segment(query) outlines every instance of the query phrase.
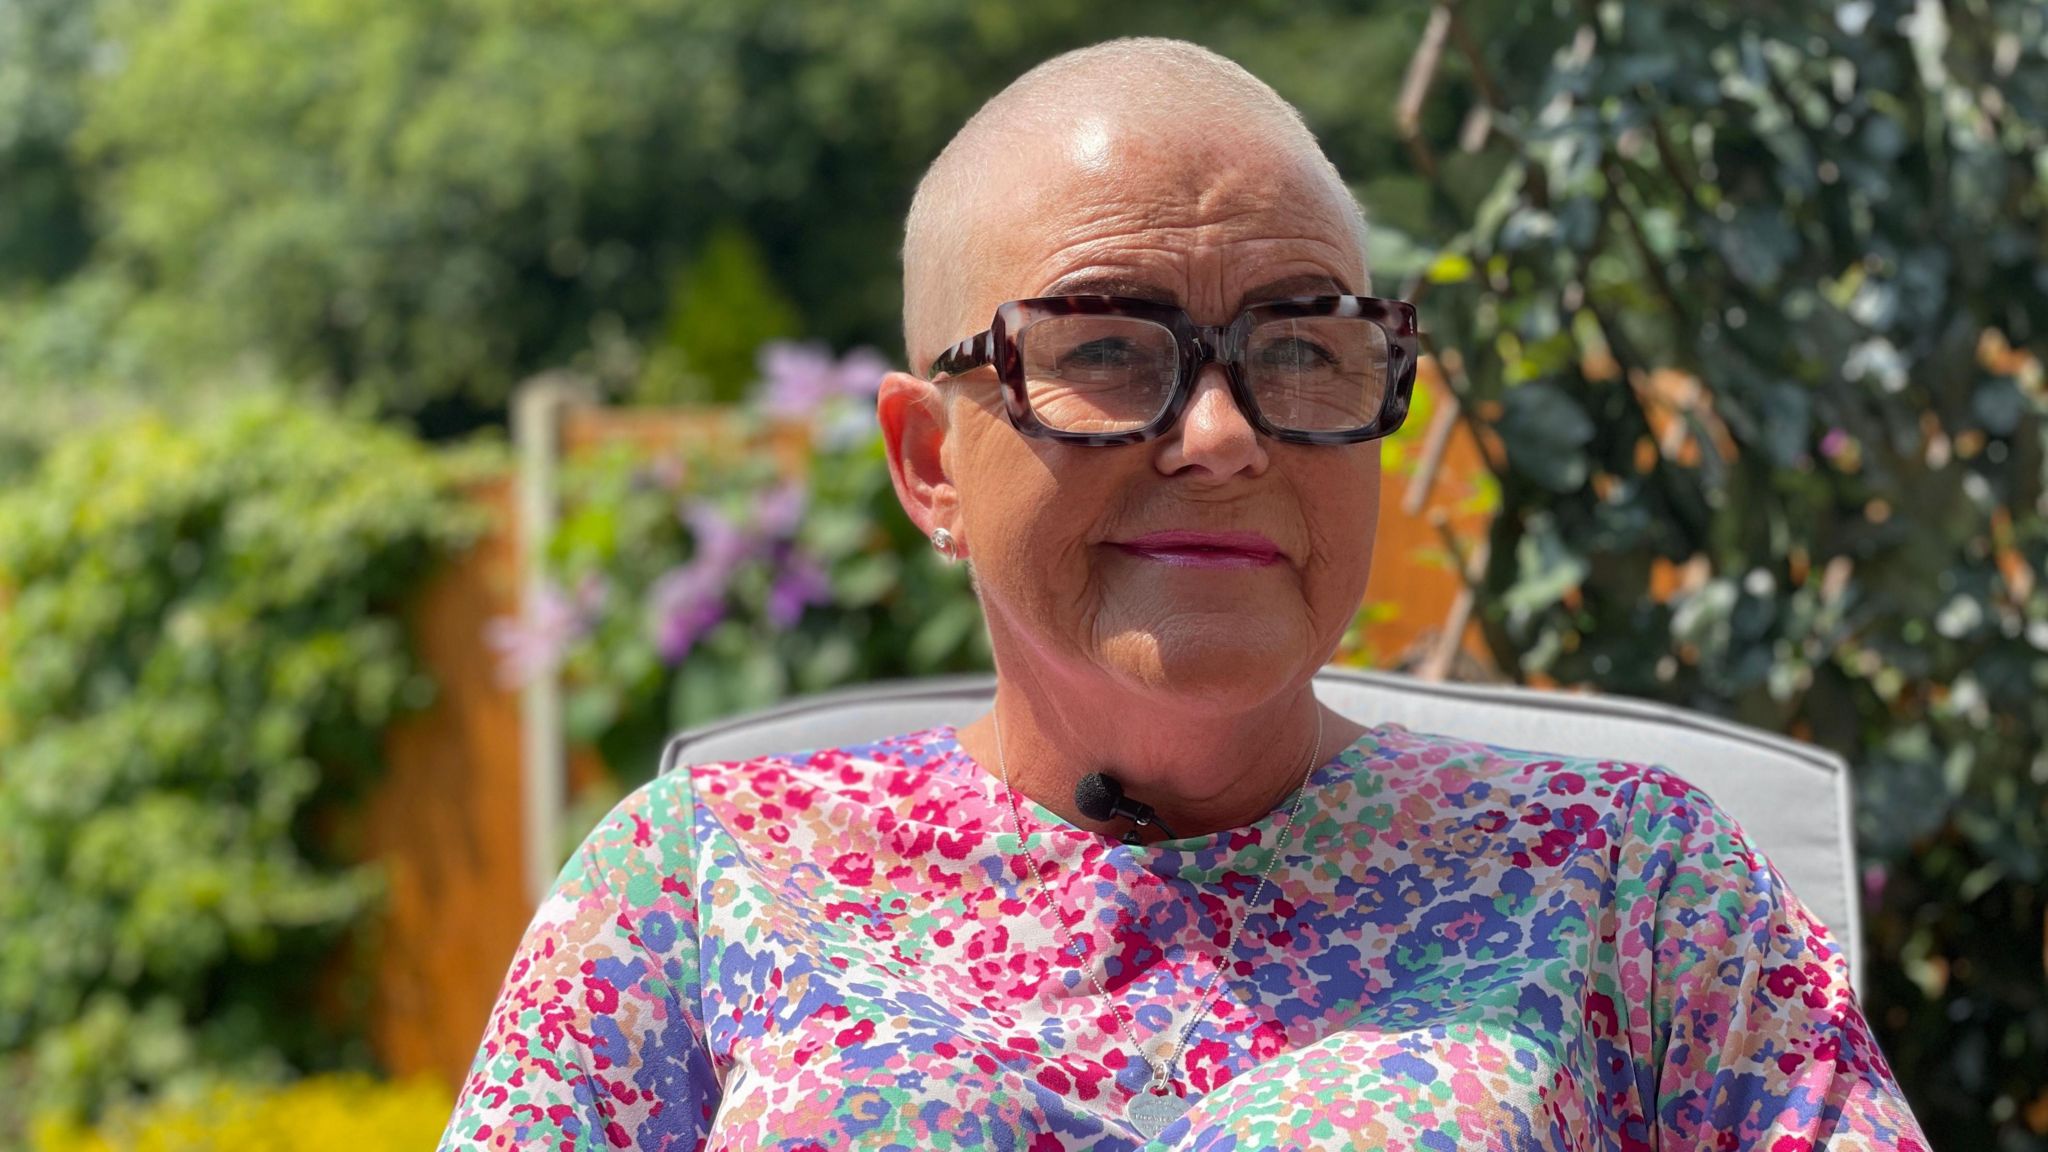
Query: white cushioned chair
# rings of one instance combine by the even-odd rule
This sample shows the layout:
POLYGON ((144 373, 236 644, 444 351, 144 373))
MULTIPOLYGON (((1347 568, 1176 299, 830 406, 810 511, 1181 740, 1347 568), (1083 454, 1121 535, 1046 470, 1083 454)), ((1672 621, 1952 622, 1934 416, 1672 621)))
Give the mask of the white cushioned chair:
MULTIPOLYGON (((1329 667, 1316 676, 1318 699, 1363 725, 1392 720, 1418 731, 1457 736, 1512 748, 1661 764, 1703 790, 1736 819, 1811 911, 1828 925, 1848 956, 1853 982, 1863 989, 1860 917, 1856 894, 1848 766, 1835 754, 1787 738, 1679 708, 1628 699, 1480 685, 1425 682, 1401 675, 1329 667)), ((679 764, 712 762, 856 744, 939 724, 966 725, 990 709, 994 677, 981 675, 886 683, 807 697, 681 733, 669 740, 660 767, 665 772, 679 764)))

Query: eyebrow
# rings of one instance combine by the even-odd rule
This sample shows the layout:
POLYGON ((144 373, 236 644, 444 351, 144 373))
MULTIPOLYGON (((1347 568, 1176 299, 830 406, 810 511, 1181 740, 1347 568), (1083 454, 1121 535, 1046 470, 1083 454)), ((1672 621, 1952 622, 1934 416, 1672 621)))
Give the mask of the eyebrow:
MULTIPOLYGON (((1061 278, 1045 288, 1041 296, 1092 295, 1117 296, 1164 304, 1180 304, 1174 293, 1152 282, 1121 273, 1100 273, 1083 271, 1061 278)), ((1237 304, 1240 308, 1256 303, 1307 295, 1343 295, 1349 292, 1335 277, 1321 273, 1301 273, 1262 284, 1247 291, 1237 304)))
POLYGON ((1305 273, 1286 277, 1260 285, 1249 290, 1239 301, 1239 308, 1255 303, 1306 295, 1345 295, 1352 294, 1335 277, 1320 273, 1305 273))
POLYGON ((1045 296, 1091 295, 1117 296, 1165 304, 1177 303, 1173 293, 1153 283, 1121 274, 1082 271, 1063 277, 1047 287, 1039 294, 1045 296))

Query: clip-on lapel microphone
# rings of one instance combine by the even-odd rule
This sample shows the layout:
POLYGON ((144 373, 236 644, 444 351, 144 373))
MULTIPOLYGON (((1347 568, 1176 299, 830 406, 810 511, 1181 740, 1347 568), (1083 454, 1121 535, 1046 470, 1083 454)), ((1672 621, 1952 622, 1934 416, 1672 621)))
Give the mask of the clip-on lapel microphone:
MULTIPOLYGON (((1169 838, 1176 838, 1174 832, 1160 821, 1151 807, 1126 796, 1120 783, 1105 774, 1097 772, 1083 776, 1077 783, 1074 795, 1076 806, 1083 815, 1093 821, 1104 822, 1123 817, 1138 827, 1155 826, 1169 838)), ((1139 843, 1135 828, 1123 837, 1125 844, 1139 843)))

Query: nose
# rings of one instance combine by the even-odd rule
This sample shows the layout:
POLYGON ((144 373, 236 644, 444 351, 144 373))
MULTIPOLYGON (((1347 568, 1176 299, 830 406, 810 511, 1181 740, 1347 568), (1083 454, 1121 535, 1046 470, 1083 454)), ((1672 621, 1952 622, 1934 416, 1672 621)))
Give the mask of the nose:
POLYGON ((1220 479, 1242 474, 1253 476, 1261 474, 1268 465, 1267 447, 1233 397, 1224 367, 1211 362, 1198 373, 1192 393, 1175 432, 1163 438, 1157 464, 1169 475, 1194 468, 1220 479))

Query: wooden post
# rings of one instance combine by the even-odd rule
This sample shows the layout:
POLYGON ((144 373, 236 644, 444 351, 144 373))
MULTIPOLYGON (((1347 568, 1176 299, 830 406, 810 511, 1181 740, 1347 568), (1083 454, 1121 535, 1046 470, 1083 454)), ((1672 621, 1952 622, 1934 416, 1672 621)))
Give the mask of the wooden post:
MULTIPOLYGON (((522 616, 532 624, 546 589, 545 553, 557 520, 557 477, 564 411, 595 400, 588 386, 570 376, 551 373, 523 384, 514 399, 513 431, 518 463, 518 551, 522 593, 522 616)), ((566 756, 561 685, 555 669, 531 677, 522 690, 520 707, 523 848, 525 887, 530 909, 547 894, 559 869, 560 821, 566 798, 566 756)))

